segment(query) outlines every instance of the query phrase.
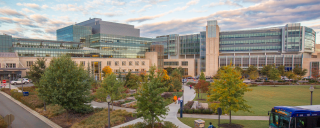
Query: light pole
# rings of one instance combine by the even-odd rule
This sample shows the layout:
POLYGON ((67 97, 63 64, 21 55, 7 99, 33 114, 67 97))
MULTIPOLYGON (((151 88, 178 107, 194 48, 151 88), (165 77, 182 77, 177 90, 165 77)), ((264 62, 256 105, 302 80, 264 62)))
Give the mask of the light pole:
POLYGON ((109 94, 106 99, 106 100, 108 104, 108 128, 111 128, 110 123, 110 106, 111 98, 109 94))
POLYGON ((310 105, 312 105, 312 94, 314 90, 314 87, 312 85, 309 89, 311 93, 311 98, 310 105))
POLYGON ((11 80, 10 79, 11 75, 10 74, 8 75, 9 79, 9 90, 11 90, 11 80))

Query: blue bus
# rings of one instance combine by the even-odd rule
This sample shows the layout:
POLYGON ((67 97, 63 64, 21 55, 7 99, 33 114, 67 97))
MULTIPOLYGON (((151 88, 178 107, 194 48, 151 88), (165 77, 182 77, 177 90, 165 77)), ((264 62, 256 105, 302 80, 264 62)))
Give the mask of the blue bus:
POLYGON ((271 111, 268 112, 269 118, 269 128, 320 128, 320 105, 309 105, 307 106, 277 106, 273 107, 271 111))

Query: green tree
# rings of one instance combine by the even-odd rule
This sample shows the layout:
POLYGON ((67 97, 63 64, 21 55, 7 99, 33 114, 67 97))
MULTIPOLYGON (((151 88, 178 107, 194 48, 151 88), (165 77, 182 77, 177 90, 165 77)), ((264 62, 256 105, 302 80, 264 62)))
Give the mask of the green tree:
POLYGON ((178 70, 179 70, 181 75, 184 75, 185 74, 185 70, 180 66, 179 65, 178 70))
POLYGON ((169 75, 171 75, 171 74, 173 70, 171 67, 169 67, 166 69, 169 75))
POLYGON ((201 74, 199 78, 201 80, 206 80, 205 76, 203 72, 201 72, 201 74))
POLYGON ((38 83, 41 77, 45 71, 46 67, 45 63, 46 61, 46 59, 44 58, 37 58, 37 59, 34 64, 30 67, 30 71, 26 73, 28 73, 28 78, 30 79, 36 84, 38 83))
POLYGON ((285 76, 285 66, 284 65, 280 65, 278 68, 279 72, 281 76, 285 76))
POLYGON ((137 100, 137 109, 136 109, 138 117, 143 117, 143 118, 147 123, 152 124, 152 127, 154 128, 154 124, 157 120, 157 122, 161 122, 161 117, 162 119, 166 115, 169 110, 165 105, 165 100, 161 96, 162 93, 166 90, 165 88, 161 88, 163 83, 161 80, 163 74, 158 72, 159 73, 155 74, 155 66, 151 66, 149 70, 149 75, 150 81, 145 81, 139 88, 135 97, 137 100))
POLYGON ((289 71, 285 73, 285 76, 288 78, 291 85, 291 80, 296 79, 297 75, 290 71, 289 71), (290 80, 290 79, 292 79, 290 80))
POLYGON ((269 71, 269 77, 268 78, 272 80, 273 80, 274 85, 275 87, 275 83, 274 82, 281 79, 281 76, 278 69, 273 66, 269 71))
POLYGON ((265 65, 261 70, 261 74, 267 77, 271 76, 269 74, 270 69, 275 66, 271 65, 265 65))
POLYGON ((244 71, 241 67, 237 66, 236 65, 235 70, 236 70, 240 72, 242 75, 244 72, 244 71))
POLYGON ((259 75, 258 71, 252 71, 251 73, 250 71, 249 78, 251 80, 256 80, 259 76, 259 75))
POLYGON ((181 89, 182 87, 182 76, 179 70, 178 69, 174 69, 172 72, 170 82, 172 83, 173 87, 173 91, 177 91, 181 89))
POLYGON ((250 65, 245 72, 249 77, 249 73, 250 74, 253 72, 258 72, 258 70, 256 66, 252 65, 250 65))
POLYGON ((296 65, 293 70, 294 74, 301 76, 302 76, 306 75, 307 71, 307 69, 303 69, 297 65, 296 65))
POLYGON ((70 56, 64 55, 57 58, 53 58, 49 66, 45 71, 41 78, 37 87, 38 96, 46 102, 48 103, 57 104, 69 111, 72 110, 76 112, 89 112, 93 110, 89 105, 83 103, 90 103, 90 97, 91 79, 88 74, 84 69, 83 66, 78 66, 72 61, 70 56))
POLYGON ((246 104, 246 100, 244 98, 244 93, 248 91, 251 91, 241 78, 241 73, 233 68, 233 67, 229 65, 230 66, 224 66, 223 69, 218 72, 220 79, 216 79, 212 84, 210 87, 210 95, 208 99, 208 101, 212 102, 214 101, 218 101, 221 103, 212 103, 210 107, 214 109, 221 107, 225 113, 230 112, 229 117, 230 119, 229 124, 231 124, 231 111, 236 112, 240 110, 243 111, 251 112, 250 110, 250 106, 246 104))
POLYGON ((126 76, 125 86, 128 88, 133 89, 137 89, 138 87, 139 77, 137 75, 133 74, 132 74, 130 71, 126 76))
MULTIPOLYGON (((123 85, 123 82, 120 80, 115 79, 117 78, 115 74, 114 73, 110 73, 112 74, 106 75, 106 78, 104 78, 101 85, 106 89, 106 93, 111 96, 111 101, 113 104, 113 101, 123 98, 126 96, 126 93, 122 93, 126 90, 123 85)), ((113 106, 112 104, 112 108, 113 110, 113 106)))

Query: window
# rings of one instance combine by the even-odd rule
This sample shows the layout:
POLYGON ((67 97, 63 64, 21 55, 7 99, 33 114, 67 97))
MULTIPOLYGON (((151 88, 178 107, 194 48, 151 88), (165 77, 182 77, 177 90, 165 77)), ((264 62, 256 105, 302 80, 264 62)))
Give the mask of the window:
POLYGON ((33 61, 27 61, 27 67, 31 67, 33 65, 33 61))
POLYGON ((145 61, 142 61, 142 65, 144 66, 145 65, 145 61))
POLYGON ((131 61, 129 61, 129 66, 132 66, 133 64, 133 62, 131 61))
POLYGON ((111 61, 107 61, 107 66, 111 66, 111 61))
POLYGON ((16 64, 14 63, 7 63, 6 66, 6 68, 16 68, 16 64))
POLYGON ((135 69, 135 72, 139 72, 139 69, 135 69))
POLYGON ((126 66, 126 61, 122 61, 122 66, 126 66))
POLYGON ((85 66, 85 61, 80 61, 80 65, 85 66))
POLYGON ((170 65, 174 66, 178 66, 179 64, 179 62, 164 62, 164 66, 165 65, 171 66, 170 65))
POLYGON ((137 66, 139 66, 139 61, 136 61, 135 64, 137 66))
POLYGON ((115 66, 119 66, 119 61, 115 61, 115 66))
POLYGON ((129 72, 132 72, 133 70, 134 69, 129 69, 129 72))
POLYGON ((122 72, 126 72, 126 69, 122 69, 122 72))
POLYGON ((115 69, 115 72, 119 72, 119 69, 115 69))
POLYGON ((182 61, 182 66, 188 66, 188 61, 182 61))
POLYGON ((141 71, 145 71, 145 69, 141 69, 141 71))

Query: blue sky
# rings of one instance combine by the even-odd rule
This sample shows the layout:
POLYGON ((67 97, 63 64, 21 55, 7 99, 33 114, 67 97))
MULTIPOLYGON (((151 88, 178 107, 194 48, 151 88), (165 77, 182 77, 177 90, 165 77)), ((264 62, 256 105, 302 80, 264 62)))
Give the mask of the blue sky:
POLYGON ((48 1, 44 0, 0 0, 0 34, 4 33, 12 35, 16 37, 48 39, 56 39, 55 30, 63 27, 92 18, 101 18, 102 20, 135 25, 136 28, 139 28, 143 37, 153 37, 168 34, 186 34, 197 33, 205 30, 206 21, 214 19, 218 21, 221 31, 230 30, 283 26, 288 23, 294 23, 298 22, 305 26, 313 28, 317 33, 317 43, 320 43, 320 15, 320 0, 52 0, 48 1))

